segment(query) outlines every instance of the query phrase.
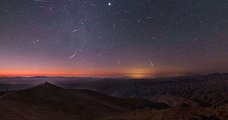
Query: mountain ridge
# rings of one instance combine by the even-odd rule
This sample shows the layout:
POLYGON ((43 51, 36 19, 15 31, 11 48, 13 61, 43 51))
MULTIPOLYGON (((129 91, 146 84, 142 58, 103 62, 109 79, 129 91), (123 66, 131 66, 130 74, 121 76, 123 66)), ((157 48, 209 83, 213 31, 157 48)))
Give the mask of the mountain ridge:
POLYGON ((85 119, 97 118, 108 115, 122 112, 133 111, 139 109, 147 108, 156 109, 165 109, 170 107, 163 103, 157 103, 143 100, 118 98, 99 93, 88 90, 70 90, 59 87, 47 82, 44 83, 40 84, 33 87, 32 88, 13 92, 5 95, 0 98, 0 105, 2 109, 7 108, 9 112, 4 115, 0 115, 0 119, 9 115, 8 118, 12 114, 17 116, 22 116, 29 120, 37 120, 41 119, 46 120, 46 119, 51 120, 58 119, 60 118, 64 120, 65 119, 69 120, 78 119, 84 120, 85 119), (68 118, 64 118, 65 115, 68 118), (46 114, 51 113, 52 115, 46 114))

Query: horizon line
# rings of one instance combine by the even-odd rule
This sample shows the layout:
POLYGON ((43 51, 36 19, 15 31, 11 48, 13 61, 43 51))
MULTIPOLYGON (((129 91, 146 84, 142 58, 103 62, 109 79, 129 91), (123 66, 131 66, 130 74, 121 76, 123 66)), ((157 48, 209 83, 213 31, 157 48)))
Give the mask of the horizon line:
POLYGON ((57 76, 51 75, 27 75, 29 76, 23 75, 0 75, 0 78, 14 78, 19 77, 30 78, 41 77, 54 78, 58 77, 71 78, 104 78, 102 79, 109 78, 111 79, 116 78, 120 78, 135 79, 152 79, 157 78, 170 77, 174 77, 189 76, 193 76, 208 75, 228 75, 228 72, 220 72, 222 73, 218 72, 220 73, 214 72, 216 73, 210 73, 194 74, 181 74, 165 75, 161 75, 146 77, 141 77, 137 78, 128 76, 75 76, 59 75, 60 76, 56 75, 57 76))

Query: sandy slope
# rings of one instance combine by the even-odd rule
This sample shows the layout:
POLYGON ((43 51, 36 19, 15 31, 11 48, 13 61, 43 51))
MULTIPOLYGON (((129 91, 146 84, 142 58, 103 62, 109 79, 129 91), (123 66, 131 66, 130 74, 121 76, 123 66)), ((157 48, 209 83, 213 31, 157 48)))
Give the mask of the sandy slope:
POLYGON ((227 105, 222 105, 215 108, 215 107, 202 108, 186 109, 176 109, 172 108, 164 110, 144 110, 135 112, 131 112, 122 114, 115 115, 108 117, 102 118, 105 120, 228 120, 228 105, 226 104, 227 105))
POLYGON ((166 104, 158 103, 154 103, 149 101, 130 99, 124 99, 112 97, 102 94, 87 90, 67 90, 53 85, 48 83, 45 83, 34 87, 30 89, 13 92, 2 96, 0 99, 0 120, 6 120, 10 119, 15 120, 69 120, 98 119, 103 116, 108 116, 114 114, 123 112, 127 112, 146 107, 160 109, 168 107, 166 104))

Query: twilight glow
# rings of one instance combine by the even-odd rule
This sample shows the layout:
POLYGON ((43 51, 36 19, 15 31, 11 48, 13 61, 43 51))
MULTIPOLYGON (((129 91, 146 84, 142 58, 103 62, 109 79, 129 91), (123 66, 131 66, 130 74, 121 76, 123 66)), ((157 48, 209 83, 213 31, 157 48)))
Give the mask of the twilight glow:
POLYGON ((1 0, 0 3, 0 70, 0 76, 85 76, 108 77, 128 77, 139 78, 169 75, 196 74, 201 74, 217 72, 228 72, 228 3, 224 1, 194 0, 165 0, 165 2, 154 0, 53 0, 1 0))

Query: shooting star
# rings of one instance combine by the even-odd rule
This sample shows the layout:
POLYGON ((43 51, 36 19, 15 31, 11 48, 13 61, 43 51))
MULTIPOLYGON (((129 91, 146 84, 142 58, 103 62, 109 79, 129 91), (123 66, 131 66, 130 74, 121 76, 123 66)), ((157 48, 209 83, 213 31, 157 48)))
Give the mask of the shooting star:
POLYGON ((72 33, 80 31, 82 29, 78 28, 80 29, 76 29, 72 30, 72 33))
POLYGON ((78 52, 77 50, 74 54, 69 57, 70 61, 71 60, 78 54, 78 52))
POLYGON ((120 59, 118 59, 117 64, 119 65, 121 63, 120 59))
POLYGON ((151 62, 150 60, 150 65, 153 69, 154 65, 152 61, 151 62))
POLYGON ((96 7, 96 4, 88 4, 91 6, 96 7))

